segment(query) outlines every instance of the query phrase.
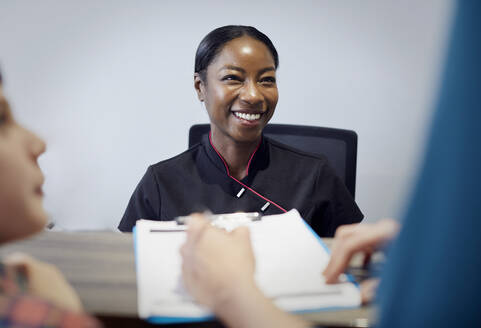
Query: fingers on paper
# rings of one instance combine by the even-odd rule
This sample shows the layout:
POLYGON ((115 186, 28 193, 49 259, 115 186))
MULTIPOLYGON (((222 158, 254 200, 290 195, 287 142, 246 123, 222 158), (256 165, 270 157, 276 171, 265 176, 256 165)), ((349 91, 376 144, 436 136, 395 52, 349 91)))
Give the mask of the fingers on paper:
POLYGON ((353 255, 362 249, 362 247, 359 238, 363 238, 355 235, 356 230, 349 226, 337 233, 336 234, 329 263, 323 273, 327 283, 335 283, 340 275, 347 267, 353 255))
POLYGON ((351 259, 355 253, 361 252, 365 253, 365 264, 369 261, 371 253, 391 239, 396 235, 399 228, 397 222, 391 219, 385 219, 373 224, 358 224, 342 226, 336 232, 330 260, 326 268, 323 273, 327 283, 335 283, 340 275, 348 266, 351 259))
POLYGON ((373 301, 374 298, 376 294, 377 288, 379 284, 380 279, 378 278, 371 278, 364 281, 360 284, 361 300, 362 304, 367 304, 373 301))
POLYGON ((210 222, 201 214, 195 213, 196 214, 192 214, 188 224, 187 231, 187 236, 186 243, 195 245, 199 240, 204 232, 205 229, 209 226, 210 222))
POLYGON ((245 226, 242 226, 235 229, 231 232, 231 235, 240 240, 246 241, 250 243, 250 232, 249 228, 245 226))

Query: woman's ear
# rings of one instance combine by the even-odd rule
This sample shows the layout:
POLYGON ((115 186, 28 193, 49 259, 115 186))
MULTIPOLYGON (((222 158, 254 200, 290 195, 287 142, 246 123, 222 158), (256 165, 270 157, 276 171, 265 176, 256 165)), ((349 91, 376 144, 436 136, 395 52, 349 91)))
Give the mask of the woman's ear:
POLYGON ((202 102, 204 102, 205 96, 204 98, 205 90, 204 82, 203 82, 199 73, 194 73, 194 87, 197 93, 198 99, 202 102))

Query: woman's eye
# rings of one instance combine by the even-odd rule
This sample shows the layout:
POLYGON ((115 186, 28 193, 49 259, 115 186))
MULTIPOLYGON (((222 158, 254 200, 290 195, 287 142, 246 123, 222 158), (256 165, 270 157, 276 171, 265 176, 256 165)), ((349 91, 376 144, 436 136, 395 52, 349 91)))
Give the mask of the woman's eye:
POLYGON ((7 113, 5 109, 3 108, 1 108, 2 106, 2 104, 0 104, 0 120, 0 125, 2 125, 6 122, 7 118, 7 113))
POLYGON ((11 115, 8 105, 4 100, 0 99, 0 126, 1 126, 7 123, 10 119, 11 115))
POLYGON ((276 78, 274 77, 265 77, 261 79, 261 83, 266 84, 275 84, 276 82, 276 78))
POLYGON ((222 81, 241 81, 241 80, 238 76, 234 75, 227 75, 222 78, 222 81))

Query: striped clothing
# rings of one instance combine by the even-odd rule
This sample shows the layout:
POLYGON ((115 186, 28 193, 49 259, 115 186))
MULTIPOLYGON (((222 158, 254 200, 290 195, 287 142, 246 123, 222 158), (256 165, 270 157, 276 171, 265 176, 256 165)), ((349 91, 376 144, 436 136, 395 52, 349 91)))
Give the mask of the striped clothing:
POLYGON ((27 294, 28 284, 25 272, 20 268, 10 267, 0 263, 0 328, 8 327, 13 328, 55 328, 60 327, 65 328, 72 327, 100 327, 100 323, 95 319, 87 315, 70 312, 62 309, 38 297, 27 294))

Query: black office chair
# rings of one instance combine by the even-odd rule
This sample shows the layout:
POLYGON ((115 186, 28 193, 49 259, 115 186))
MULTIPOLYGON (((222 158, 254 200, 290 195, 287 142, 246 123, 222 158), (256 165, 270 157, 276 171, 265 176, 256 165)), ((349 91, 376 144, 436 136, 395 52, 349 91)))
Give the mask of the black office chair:
MULTIPOLYGON (((330 164, 344 183, 354 198, 355 194, 357 154, 357 135, 354 131, 341 129, 309 126, 280 124, 268 124, 264 130, 264 135, 277 141, 306 152, 325 155, 328 159, 330 164)), ((208 133, 210 129, 210 124, 196 124, 191 127, 189 131, 189 148, 201 141, 203 135, 208 133)))

